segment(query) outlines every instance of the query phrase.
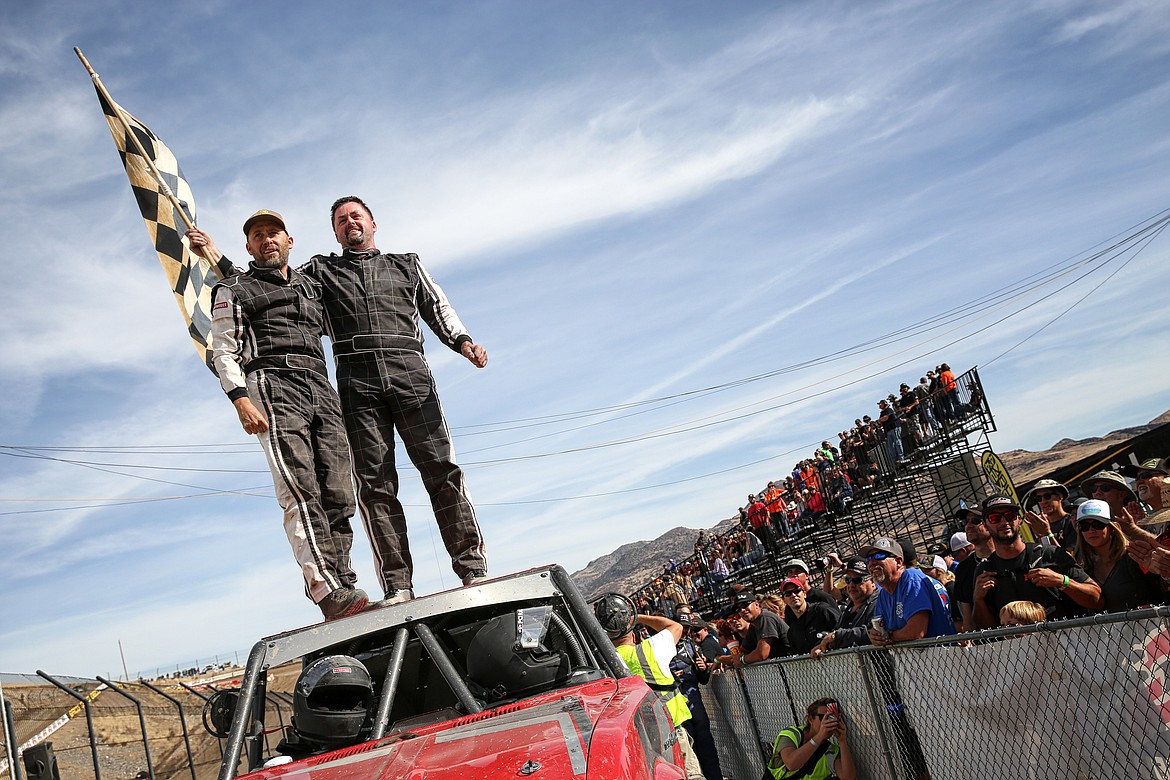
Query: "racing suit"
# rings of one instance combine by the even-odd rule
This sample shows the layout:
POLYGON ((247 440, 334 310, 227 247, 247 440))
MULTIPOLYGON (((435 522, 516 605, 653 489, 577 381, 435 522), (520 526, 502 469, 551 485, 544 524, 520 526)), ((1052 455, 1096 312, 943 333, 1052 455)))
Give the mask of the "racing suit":
POLYGON ((442 291, 413 254, 384 254, 374 250, 356 252, 346 249, 341 255, 315 256, 300 269, 321 284, 328 332, 337 364, 337 378, 358 486, 359 504, 366 530, 373 544, 378 570, 387 596, 412 587, 413 566, 408 543, 406 518, 398 494, 399 480, 395 464, 394 431, 398 433, 427 491, 453 569, 460 578, 486 571, 486 551, 462 471, 455 462, 455 454, 431 373, 423 354, 420 316, 445 345, 456 351, 472 340, 442 291))
POLYGON ((279 269, 262 267, 252 263, 248 271, 221 281, 213 289, 211 340, 214 366, 223 389, 232 401, 246 395, 267 417, 269 430, 258 435, 272 472, 276 496, 284 512, 285 531, 304 578, 307 594, 316 604, 337 588, 353 588, 357 578, 351 566, 353 498, 350 461, 338 396, 329 383, 321 338, 324 316, 316 283, 291 269, 287 281, 279 269))

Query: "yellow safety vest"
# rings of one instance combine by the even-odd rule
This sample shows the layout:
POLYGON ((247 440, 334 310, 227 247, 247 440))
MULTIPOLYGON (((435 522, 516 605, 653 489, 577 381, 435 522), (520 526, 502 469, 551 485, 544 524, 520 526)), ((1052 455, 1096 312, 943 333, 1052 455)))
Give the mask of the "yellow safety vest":
POLYGON ((615 648, 631 672, 643 678, 662 701, 671 717, 674 726, 678 727, 692 717, 685 695, 680 691, 672 674, 660 668, 652 652, 648 652, 649 644, 648 639, 634 645, 620 645, 615 648))

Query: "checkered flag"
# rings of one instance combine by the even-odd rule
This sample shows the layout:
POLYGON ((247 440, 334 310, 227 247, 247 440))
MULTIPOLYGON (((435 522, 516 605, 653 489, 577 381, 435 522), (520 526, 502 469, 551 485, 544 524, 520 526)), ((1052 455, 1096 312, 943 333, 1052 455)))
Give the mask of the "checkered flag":
POLYGON ((149 234, 178 305, 187 324, 189 335, 200 358, 212 370, 209 332, 211 324, 211 289, 218 280, 237 272, 226 256, 214 264, 190 251, 184 233, 196 224, 195 199, 174 155, 152 131, 112 100, 82 55, 78 53, 93 78, 101 105, 149 234))

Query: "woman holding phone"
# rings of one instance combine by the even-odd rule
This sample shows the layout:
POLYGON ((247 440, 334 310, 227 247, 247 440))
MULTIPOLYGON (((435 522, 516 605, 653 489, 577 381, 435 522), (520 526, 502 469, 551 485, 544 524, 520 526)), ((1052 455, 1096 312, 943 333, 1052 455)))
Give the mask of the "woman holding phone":
POLYGON ((805 725, 784 728, 776 738, 767 770, 775 780, 796 780, 803 777, 812 780, 856 780, 857 775, 854 760, 846 736, 846 727, 835 698, 825 697, 814 701, 807 708, 805 725))

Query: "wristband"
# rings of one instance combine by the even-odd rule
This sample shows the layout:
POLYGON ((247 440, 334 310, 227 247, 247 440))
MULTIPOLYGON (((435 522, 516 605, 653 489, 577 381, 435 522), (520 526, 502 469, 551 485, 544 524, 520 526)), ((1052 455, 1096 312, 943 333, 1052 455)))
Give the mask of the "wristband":
POLYGON ((1070 583, 1070 579, 1068 575, 1064 575, 1062 584, 1060 587, 1061 590, 1066 590, 1070 583))
POLYGON ((815 747, 818 744, 815 738, 810 738, 809 743, 815 747))

